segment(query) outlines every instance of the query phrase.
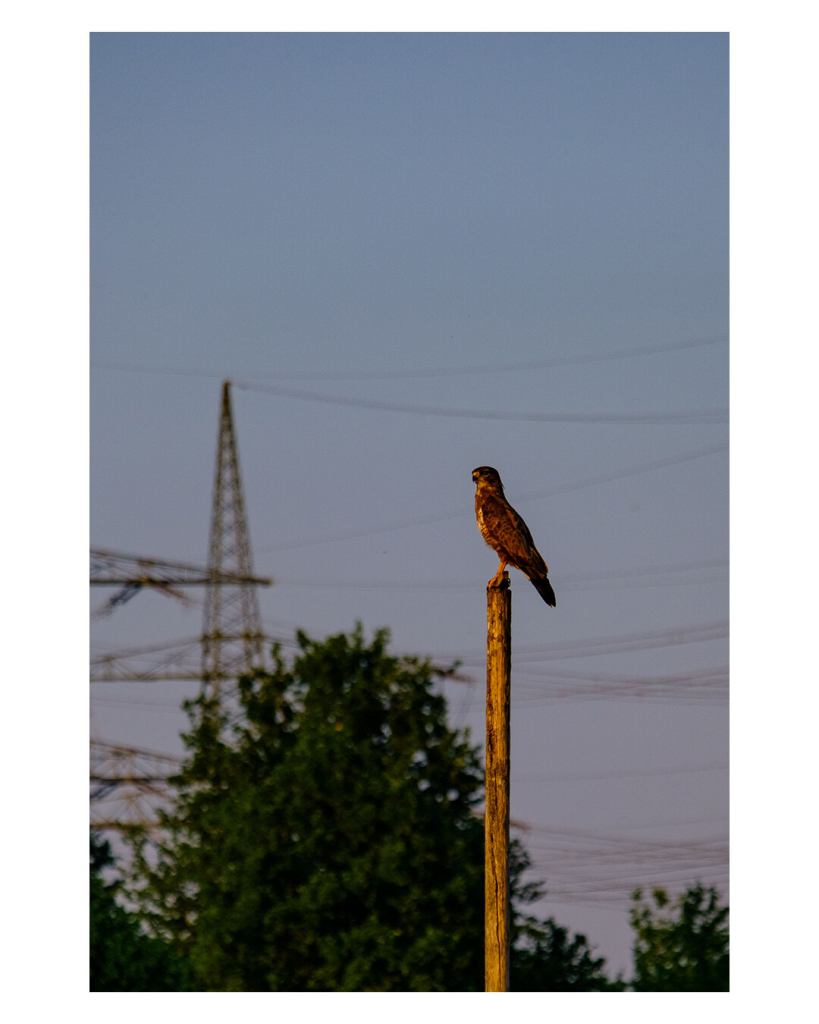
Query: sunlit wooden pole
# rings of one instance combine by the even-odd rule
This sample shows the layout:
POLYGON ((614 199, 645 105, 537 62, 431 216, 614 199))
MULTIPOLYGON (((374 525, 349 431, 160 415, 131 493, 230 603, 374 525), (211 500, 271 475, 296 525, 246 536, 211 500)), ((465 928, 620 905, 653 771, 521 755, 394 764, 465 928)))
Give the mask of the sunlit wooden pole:
POLYGON ((487 670, 485 788, 486 800, 485 823, 485 992, 509 991, 509 884, 508 871, 510 784, 510 677, 511 655, 511 595, 507 571, 500 587, 487 588, 487 670))

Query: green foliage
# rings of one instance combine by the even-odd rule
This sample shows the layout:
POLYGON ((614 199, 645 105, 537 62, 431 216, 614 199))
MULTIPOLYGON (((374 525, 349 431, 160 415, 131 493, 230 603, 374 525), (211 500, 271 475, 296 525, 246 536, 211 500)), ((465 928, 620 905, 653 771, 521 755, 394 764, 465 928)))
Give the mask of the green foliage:
POLYGON ((191 989, 192 979, 188 966, 165 941, 147 936, 141 930, 138 919, 115 900, 122 883, 118 881, 106 883, 102 876, 104 868, 115 865, 109 844, 92 833, 90 839, 90 991, 177 991, 191 989))
POLYGON ((192 728, 185 738, 191 755, 178 780, 179 798, 175 813, 166 819, 170 839, 159 848, 153 868, 145 857, 137 863, 148 883, 140 898, 155 931, 168 937, 189 954, 204 987, 213 990, 435 990, 476 988, 482 979, 481 947, 471 939, 482 930, 481 822, 471 813, 482 784, 478 758, 467 742, 446 727, 444 699, 432 692, 433 669, 426 663, 386 655, 386 631, 366 645, 359 629, 350 637, 339 635, 319 644, 299 633, 300 654, 288 669, 277 650, 275 670, 240 682, 242 723, 230 728, 218 706, 203 697, 189 704, 192 728))
MULTIPOLYGON (((188 759, 177 781, 178 797, 174 811, 163 818, 167 838, 155 847, 142 840, 135 848, 135 897, 154 934, 165 936, 191 959, 200 987, 210 990, 483 991, 483 824, 473 811, 482 796, 483 778, 478 754, 465 735, 447 728, 445 699, 433 692, 434 669, 427 662, 387 655, 387 631, 379 631, 368 646, 359 629, 318 643, 298 633, 299 652, 290 668, 276 649, 274 671, 240 681, 241 716, 234 725, 212 700, 189 701, 188 759)), ((517 962, 528 987, 580 987, 589 978, 599 987, 601 962, 590 959, 583 938, 569 942, 564 931, 514 912, 513 922, 522 943, 517 962), (559 953, 571 976, 543 970, 543 962, 559 953)), ((537 897, 536 887, 523 885, 521 877, 529 862, 516 845, 511 882, 513 900, 520 905, 537 897)))
POLYGON ((566 928, 557 924, 552 917, 525 932, 525 941, 518 943, 512 951, 510 967, 510 991, 615 991, 624 989, 623 982, 610 980, 604 972, 605 960, 593 956, 585 936, 581 934, 570 935, 566 928))
POLYGON ((634 891, 630 923, 635 933, 634 960, 635 975, 632 986, 635 991, 729 991, 729 907, 719 905, 719 892, 713 888, 705 889, 699 882, 689 888, 672 904, 667 893, 659 888, 653 890, 654 907, 643 901, 641 890, 634 891), (673 912, 662 916, 667 907, 673 912))

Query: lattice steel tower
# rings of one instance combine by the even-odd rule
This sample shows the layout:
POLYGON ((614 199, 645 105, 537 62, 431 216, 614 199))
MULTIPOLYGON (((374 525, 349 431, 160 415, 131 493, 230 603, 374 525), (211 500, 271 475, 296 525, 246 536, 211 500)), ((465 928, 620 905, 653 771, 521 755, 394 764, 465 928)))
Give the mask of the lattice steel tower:
MULTIPOLYGON (((202 685, 204 690, 219 698, 225 697, 223 683, 264 665, 264 641, 256 591, 253 583, 213 582, 206 586, 202 647, 202 685)), ((249 580, 253 575, 251 548, 240 475, 238 453, 230 400, 230 381, 223 381, 208 561, 208 570, 215 575, 230 574, 249 580)))

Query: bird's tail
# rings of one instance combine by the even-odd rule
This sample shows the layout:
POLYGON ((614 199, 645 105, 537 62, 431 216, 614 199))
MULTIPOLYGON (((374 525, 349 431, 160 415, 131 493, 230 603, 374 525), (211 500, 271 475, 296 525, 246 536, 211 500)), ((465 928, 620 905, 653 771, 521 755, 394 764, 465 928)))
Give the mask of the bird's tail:
POLYGON ((556 599, 554 591, 547 575, 536 577, 530 577, 530 580, 544 601, 551 607, 556 607, 556 599))

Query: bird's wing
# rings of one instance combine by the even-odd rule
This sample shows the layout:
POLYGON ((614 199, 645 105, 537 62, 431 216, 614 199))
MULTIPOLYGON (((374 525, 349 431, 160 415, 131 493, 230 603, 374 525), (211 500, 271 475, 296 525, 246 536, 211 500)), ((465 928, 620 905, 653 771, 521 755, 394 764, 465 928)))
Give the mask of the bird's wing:
POLYGON ((536 571, 546 571, 546 567, 535 545, 530 532, 524 520, 507 501, 493 495, 487 497, 484 507, 484 518, 488 517, 492 524, 492 532, 495 539, 513 564, 522 569, 530 568, 536 571))

